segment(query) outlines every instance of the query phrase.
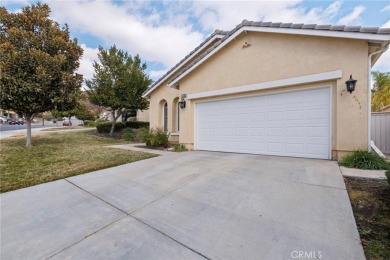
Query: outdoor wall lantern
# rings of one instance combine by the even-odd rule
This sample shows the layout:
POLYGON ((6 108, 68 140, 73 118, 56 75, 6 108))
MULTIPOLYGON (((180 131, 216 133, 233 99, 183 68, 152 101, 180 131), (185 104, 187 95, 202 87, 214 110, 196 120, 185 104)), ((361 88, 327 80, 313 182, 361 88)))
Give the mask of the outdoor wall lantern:
POLYGON ((181 109, 184 109, 186 106, 186 102, 183 97, 182 100, 178 102, 181 109))
POLYGON ((351 94, 355 89, 355 88, 357 80, 354 80, 352 77, 352 75, 350 75, 350 79, 345 82, 347 87, 347 89, 351 94))

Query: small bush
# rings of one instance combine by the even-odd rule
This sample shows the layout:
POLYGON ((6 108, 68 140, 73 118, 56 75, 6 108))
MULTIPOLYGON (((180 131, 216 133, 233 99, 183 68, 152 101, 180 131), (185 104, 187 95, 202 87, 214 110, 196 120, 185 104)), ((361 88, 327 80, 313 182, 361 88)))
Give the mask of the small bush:
POLYGON ((151 131, 147 128, 141 128, 139 133, 141 141, 142 142, 146 143, 146 146, 151 146, 150 141, 152 139, 151 135, 151 131))
POLYGON ((388 184, 390 185, 390 169, 386 171, 385 174, 386 175, 388 184))
POLYGON ((162 129, 158 128, 156 129, 152 129, 148 130, 147 128, 143 128, 142 127, 140 136, 142 141, 146 143, 146 146, 151 147, 163 147, 167 148, 169 144, 169 134, 165 133, 162 129))
MULTIPOLYGON (((97 128, 98 133, 110 133, 112 125, 112 122, 104 122, 106 123, 101 123, 96 125, 96 130, 97 128)), ((126 127, 125 126, 122 122, 116 122, 115 125, 114 132, 119 132, 126 127)))
POLYGON ((340 162, 340 165, 350 168, 364 169, 375 170, 383 170, 390 169, 390 165, 386 160, 375 153, 366 151, 357 150, 350 154, 342 158, 340 162))
POLYGON ((133 142, 136 138, 136 136, 131 128, 125 128, 123 131, 123 138, 124 140, 133 142))
POLYGON ((95 127, 97 125, 96 122, 92 121, 84 121, 84 126, 87 127, 95 127))
POLYGON ((98 119, 94 121, 97 123, 97 124, 109 122, 109 120, 101 118, 98 119))
POLYGON ((175 146, 174 144, 173 151, 176 152, 183 152, 188 151, 185 145, 183 144, 176 144, 175 146))
POLYGON ((125 122, 124 123, 126 128, 140 129, 141 128, 149 128, 150 124, 149 122, 135 121, 127 121, 125 122))

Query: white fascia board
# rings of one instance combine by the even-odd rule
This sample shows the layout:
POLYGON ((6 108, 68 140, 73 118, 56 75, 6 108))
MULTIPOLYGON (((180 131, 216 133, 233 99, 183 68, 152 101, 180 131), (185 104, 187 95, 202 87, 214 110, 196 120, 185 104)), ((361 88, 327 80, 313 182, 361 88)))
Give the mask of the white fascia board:
POLYGON ((307 35, 314 36, 331 37, 342 38, 359 39, 368 40, 385 41, 390 42, 390 35, 380 34, 375 34, 355 32, 331 31, 326 30, 304 29, 275 28, 269 27, 261 27, 243 26, 232 35, 226 40, 196 64, 190 68, 178 77, 173 81, 168 84, 169 88, 175 84, 195 69, 205 61, 212 56, 240 34, 245 31, 261 32, 274 33, 286 34, 307 35))
MULTIPOLYGON (((152 88, 146 92, 143 96, 145 98, 155 89, 159 86, 167 79, 175 74, 178 70, 182 68, 186 61, 184 61, 182 65, 177 67, 171 72, 167 75, 157 84, 152 88)), ((201 47, 196 51, 189 57, 186 59, 189 60, 193 58, 200 53, 206 49, 206 47, 210 47, 209 46, 207 43, 213 42, 216 39, 220 39, 225 36, 223 35, 216 35, 213 37, 201 47)))
POLYGON ((192 99, 206 98, 209 97, 225 95, 242 93, 261 90, 295 85, 299 85, 316 82, 329 80, 338 79, 342 77, 342 73, 341 69, 336 71, 333 71, 303 76, 273 81, 265 82, 257 84, 234 87, 229 88, 210 91, 196 93, 187 95, 187 99, 191 100, 192 99))
POLYGON ((295 29, 283 28, 261 27, 248 27, 250 28, 245 27, 244 31, 267 32, 273 33, 292 34, 302 35, 319 36, 326 37, 345 38, 354 39, 371 40, 386 41, 390 41, 390 35, 386 34, 382 34, 364 33, 356 32, 334 31, 327 30, 305 29, 295 29))

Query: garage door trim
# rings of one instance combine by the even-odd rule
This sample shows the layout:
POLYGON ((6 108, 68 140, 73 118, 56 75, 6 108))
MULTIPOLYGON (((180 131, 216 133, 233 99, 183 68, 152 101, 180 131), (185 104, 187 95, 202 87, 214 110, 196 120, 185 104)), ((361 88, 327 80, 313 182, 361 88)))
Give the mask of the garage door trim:
POLYGON ((194 140, 194 150, 198 150, 197 143, 197 129, 198 121, 197 108, 197 104, 210 102, 228 100, 252 97, 269 95, 286 93, 297 92, 306 90, 323 89, 329 89, 329 113, 328 117, 329 121, 329 129, 328 138, 329 145, 328 154, 328 159, 332 159, 332 135, 333 123, 332 125, 333 119, 332 115, 333 107, 333 89, 331 84, 322 85, 310 87, 305 87, 289 90, 277 90, 265 93, 259 93, 248 95, 249 94, 238 95, 231 97, 224 97, 212 98, 204 100, 201 100, 194 102, 194 135, 193 133, 194 140))

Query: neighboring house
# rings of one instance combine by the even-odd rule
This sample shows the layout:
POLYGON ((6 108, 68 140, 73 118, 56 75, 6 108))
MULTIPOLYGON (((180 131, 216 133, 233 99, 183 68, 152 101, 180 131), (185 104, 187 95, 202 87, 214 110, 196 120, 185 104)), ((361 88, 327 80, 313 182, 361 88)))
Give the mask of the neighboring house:
POLYGON ((137 114, 136 117, 137 121, 149 122, 150 121, 149 116, 150 111, 149 110, 145 110, 141 111, 142 110, 137 110, 137 114))
POLYGON ((151 127, 159 127, 171 133, 171 140, 185 144, 189 149, 329 159, 337 159, 345 153, 358 149, 369 149, 370 131, 370 112, 369 77, 371 67, 378 59, 390 41, 390 29, 354 26, 341 26, 252 22, 245 20, 230 32, 216 31, 144 93, 144 97, 150 98, 150 119, 151 127), (351 94, 347 91, 346 82, 351 76, 357 80, 356 89, 351 94), (186 102, 185 109, 178 108, 181 100, 186 102))
POLYGON ((13 118, 17 117, 17 114, 14 112, 9 110, 5 110, 0 108, 0 116, 8 117, 13 118))

